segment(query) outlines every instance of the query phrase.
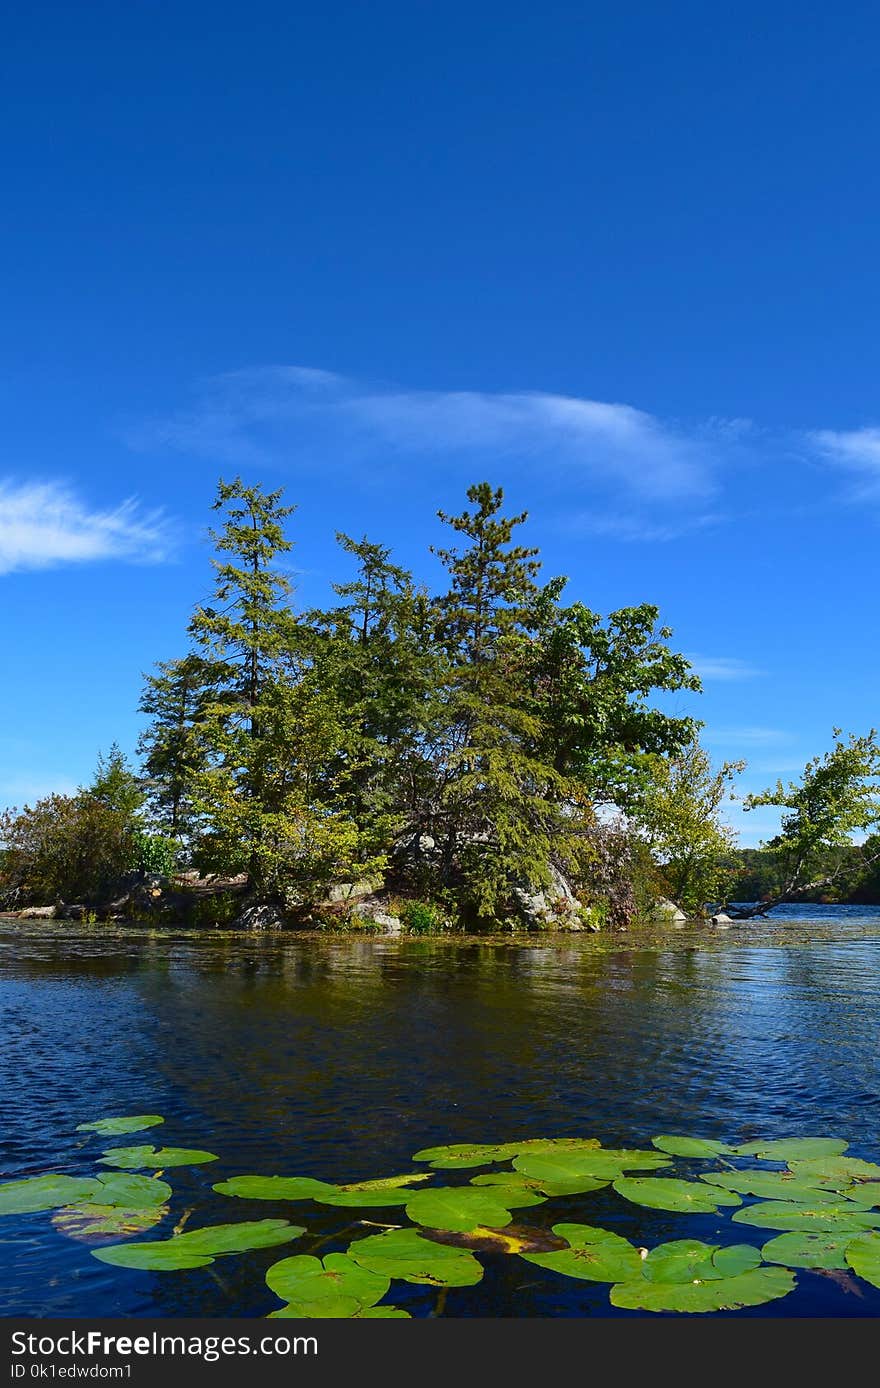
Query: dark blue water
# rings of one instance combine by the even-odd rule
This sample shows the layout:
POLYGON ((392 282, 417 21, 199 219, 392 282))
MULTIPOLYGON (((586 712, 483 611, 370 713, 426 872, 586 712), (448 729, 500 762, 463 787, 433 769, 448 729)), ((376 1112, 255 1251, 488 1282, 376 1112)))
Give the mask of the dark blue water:
MULTIPOLYGON (((102 1142, 83 1143, 75 1124, 110 1113, 159 1112, 167 1116, 160 1142, 209 1148, 222 1158, 209 1167, 171 1171, 176 1211, 194 1206, 193 1224, 282 1214, 331 1239, 321 1252, 347 1246, 347 1218, 374 1212, 230 1201, 211 1192, 211 1183, 239 1173, 303 1174, 346 1182, 409 1170, 411 1153, 430 1142, 593 1135, 610 1145, 640 1145, 664 1130, 742 1141, 754 1136, 835 1135, 850 1139, 853 1154, 880 1159, 880 908, 799 908, 723 931, 506 942, 276 938, 0 920, 0 1168, 5 1179, 52 1170, 89 1175, 102 1142)), ((265 1315, 278 1304, 263 1282, 266 1268, 287 1250, 224 1258, 208 1268, 163 1275, 109 1268, 40 1213, 0 1220, 0 1313, 7 1315, 265 1315)), ((613 1314, 604 1285, 572 1281, 513 1257, 494 1256, 480 1286, 449 1291, 445 1315, 576 1316, 613 1314)), ((530 1225, 573 1219, 607 1225, 642 1245, 685 1236, 759 1244, 773 1235, 708 1216, 667 1215, 638 1208, 602 1191, 522 1211, 530 1225)), ((802 1272, 795 1293, 754 1314, 860 1316, 880 1314, 880 1292, 844 1277, 802 1272)), ((393 1300, 419 1316, 435 1310, 434 1292, 405 1285, 393 1300)))

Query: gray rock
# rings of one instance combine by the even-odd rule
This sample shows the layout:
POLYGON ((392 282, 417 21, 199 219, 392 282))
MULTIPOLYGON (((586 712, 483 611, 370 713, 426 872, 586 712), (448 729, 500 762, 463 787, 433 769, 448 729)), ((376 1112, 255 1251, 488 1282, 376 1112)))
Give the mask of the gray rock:
POLYGON ((661 899, 654 907, 649 917, 652 921, 669 924, 685 923, 688 917, 679 909, 675 903, 667 899, 661 899))
POLYGON ((384 933, 388 935, 399 935, 403 927, 400 918, 383 909, 382 904, 362 902, 356 904, 352 911, 352 915, 358 918, 375 924, 384 928, 384 933))
POLYGON ((251 930, 266 930, 283 928, 286 922, 284 914, 278 906, 267 904, 249 904, 244 907, 232 923, 233 928, 251 930))
POLYGON ((56 915, 56 908, 53 904, 49 906, 30 906, 19 910, 16 914, 19 918, 26 919, 54 919, 56 915))
POLYGON ((734 923, 733 919, 727 914, 723 912, 719 912, 711 917, 711 924, 714 926, 725 925, 733 925, 734 923))
POLYGON ((520 914, 530 929, 546 929, 555 926, 570 929, 581 929, 581 924, 576 897, 565 877, 554 865, 550 867, 550 882, 544 887, 539 888, 528 884, 515 886, 512 891, 520 914))
POLYGON ((381 890, 382 880, 374 877, 373 879, 364 879, 354 882, 343 882, 331 884, 328 891, 327 900, 331 903, 337 903, 372 895, 381 890))

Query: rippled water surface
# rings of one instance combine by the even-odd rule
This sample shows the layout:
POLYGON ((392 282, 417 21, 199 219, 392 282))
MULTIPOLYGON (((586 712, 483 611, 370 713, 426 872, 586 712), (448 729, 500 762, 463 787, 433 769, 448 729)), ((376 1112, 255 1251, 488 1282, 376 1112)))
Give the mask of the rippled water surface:
MULTIPOLYGON (((347 1182, 410 1169, 411 1153, 431 1142, 593 1134, 609 1145, 642 1144, 664 1130, 746 1141, 750 1136, 829 1135, 848 1137, 854 1154, 880 1160, 880 908, 812 908, 714 933, 680 930, 663 937, 552 938, 523 942, 270 937, 0 920, 0 1167, 5 1180, 50 1169, 87 1174, 100 1144, 73 1133, 76 1124, 110 1113, 163 1112, 162 1142, 210 1148, 222 1158, 209 1167, 171 1172, 172 1185, 198 1207, 197 1223, 281 1214, 334 1237, 321 1252, 347 1245, 346 1217, 373 1212, 233 1202, 211 1193, 211 1183, 237 1173, 303 1174, 347 1182)), ((7 1315, 264 1315, 278 1303, 262 1281, 278 1250, 219 1260, 213 1267, 163 1275, 110 1268, 91 1257, 87 1244, 63 1237, 45 1212, 0 1221, 0 1313, 7 1315)), ((572 1281, 513 1257, 495 1256, 480 1286, 450 1291, 445 1314, 473 1316, 613 1315, 605 1286, 572 1281)), ((718 1217, 669 1215, 640 1209, 602 1191, 523 1211, 531 1224, 590 1218, 646 1245, 687 1234, 712 1241, 718 1217)), ((804 1272, 795 1293, 767 1308, 739 1315, 880 1315, 880 1292, 844 1277, 804 1272)), ((394 1300, 418 1316, 436 1309, 430 1289, 406 1286, 394 1300)), ((762 1242, 773 1234, 734 1225, 722 1240, 762 1242)))

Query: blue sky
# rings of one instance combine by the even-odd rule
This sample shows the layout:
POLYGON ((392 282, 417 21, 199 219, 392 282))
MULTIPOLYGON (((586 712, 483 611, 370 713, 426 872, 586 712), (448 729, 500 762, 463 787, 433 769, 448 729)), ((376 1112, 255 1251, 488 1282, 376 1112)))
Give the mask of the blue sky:
MULTIPOLYGON (((458 510, 466 485, 484 477, 504 488, 545 553, 545 572, 570 574, 570 592, 600 610, 652 600, 705 677, 705 695, 675 703, 702 716, 713 756, 748 759, 743 789, 759 789, 829 745, 833 724, 861 732, 877 721, 876 557, 880 535, 880 413, 876 384, 880 14, 869 4, 671 4, 321 3, 37 4, 7 14, 0 65, 3 141, 0 522, 0 805, 77 785, 113 738, 133 750, 142 671, 182 651, 186 617, 210 584, 205 528, 218 475, 238 474, 288 489, 301 604, 322 601, 339 570, 332 537, 337 528, 394 543, 400 559, 432 582, 436 507, 458 510)), ((773 819, 734 813, 745 843, 757 841, 773 819)))

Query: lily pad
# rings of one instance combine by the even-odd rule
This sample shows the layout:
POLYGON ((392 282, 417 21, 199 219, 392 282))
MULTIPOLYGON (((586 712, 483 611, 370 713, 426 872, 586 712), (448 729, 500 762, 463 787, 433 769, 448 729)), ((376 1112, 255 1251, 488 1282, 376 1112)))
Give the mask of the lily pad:
POLYGON ((355 1318, 412 1318, 410 1313, 398 1307, 389 1305, 385 1306, 380 1306, 368 1307, 361 1311, 355 1318))
POLYGON ((737 1156, 754 1156, 760 1159, 784 1162, 796 1160, 811 1160, 837 1155, 847 1150, 848 1143, 842 1140, 830 1138, 794 1138, 796 1139, 761 1140, 741 1145, 735 1149, 737 1156))
POLYGON ((569 1246, 566 1241, 548 1230, 511 1224, 500 1229, 478 1227, 468 1232, 457 1232, 427 1228, 422 1230, 422 1237, 441 1244, 474 1252, 512 1254, 547 1252, 565 1249, 569 1246))
POLYGON ((870 1180, 880 1180, 880 1166, 875 1163, 842 1155, 820 1160, 790 1160, 789 1165, 791 1170, 799 1179, 808 1181, 817 1178, 824 1178, 828 1181, 837 1180, 844 1185, 859 1179, 870 1180))
POLYGON ((93 1132, 97 1134, 108 1136, 118 1136, 144 1130, 163 1123, 165 1119, 158 1115, 135 1115, 131 1116, 110 1117, 77 1125, 76 1132, 93 1132))
POLYGON ((781 1234, 767 1242, 761 1250, 764 1262, 792 1267, 829 1270, 844 1269, 848 1266, 844 1254, 854 1237, 851 1232, 835 1233, 827 1232, 791 1232, 781 1234))
POLYGON ((217 1160, 216 1154, 196 1149, 172 1148, 157 1149, 151 1146, 133 1146, 107 1149, 99 1160, 104 1164, 126 1169, 152 1168, 159 1169, 180 1166, 201 1164, 217 1160))
POLYGON ((842 1189, 840 1193, 847 1199, 854 1202, 863 1208, 868 1209, 880 1206, 880 1181, 865 1181, 855 1183, 842 1189))
POLYGON ((93 1256, 104 1262, 133 1269, 165 1271, 193 1268, 211 1264, 216 1256, 240 1253, 288 1242, 305 1232, 304 1227, 292 1225, 280 1218, 234 1224, 221 1224, 183 1233, 164 1241, 121 1244, 93 1251, 93 1256))
POLYGON ((612 1287, 610 1294, 611 1304, 620 1308, 658 1312, 702 1313, 760 1305, 778 1299, 793 1290, 796 1282, 795 1275, 783 1268, 758 1268, 736 1276, 686 1283, 649 1281, 645 1278, 612 1287))
POLYGON ((431 1179, 431 1172, 417 1172, 339 1185, 338 1190, 349 1192, 362 1191, 377 1191, 398 1189, 420 1184, 431 1179))
POLYGON ((673 1283, 714 1280, 740 1275, 759 1266, 761 1262, 760 1250, 749 1245, 738 1245, 724 1248, 694 1240, 679 1240, 655 1246, 649 1253, 642 1266, 643 1275, 650 1281, 673 1283))
POLYGON ((0 1187, 0 1215, 29 1213, 60 1207, 93 1198, 99 1187, 95 1178, 77 1178, 51 1173, 45 1175, 4 1183, 0 1187))
POLYGON ((739 1195, 725 1189, 674 1178, 621 1177, 612 1184, 616 1192, 632 1202, 650 1208, 678 1212, 715 1213, 719 1206, 740 1205, 739 1195))
POLYGON ((230 1178, 213 1186, 213 1190, 227 1196, 262 1200, 285 1201, 313 1200, 338 1191, 338 1186, 311 1177, 292 1177, 243 1175, 230 1178))
POLYGON ((483 1276, 482 1264, 468 1252, 429 1241, 413 1229, 396 1229, 355 1241, 347 1248, 348 1255, 361 1266, 380 1275, 413 1283, 437 1286, 468 1286, 477 1284, 483 1276))
POLYGON ((567 1242, 568 1248, 550 1253, 522 1253, 525 1260, 563 1275, 589 1281, 617 1282, 633 1278, 641 1274, 641 1257, 638 1250, 624 1238, 605 1229, 579 1224, 561 1223, 553 1226, 553 1233, 567 1242))
POLYGON ((841 1201, 837 1204, 820 1204, 812 1207, 794 1202, 771 1201, 751 1204, 736 1212, 732 1217, 733 1221, 754 1226, 789 1232, 808 1232, 812 1231, 839 1232, 851 1231, 856 1233, 880 1226, 880 1213, 871 1213, 849 1202, 841 1201))
POLYGON ((51 1222, 60 1233, 72 1238, 89 1240, 101 1237, 117 1239, 145 1232, 160 1223, 170 1213, 167 1205, 130 1209, 114 1205, 106 1205, 85 1202, 54 1211, 51 1222))
POLYGON ((305 1317, 334 1315, 340 1317, 350 1317, 379 1301, 389 1291, 390 1279, 386 1276, 372 1272, 357 1263, 347 1253, 331 1253, 322 1260, 306 1254, 286 1258, 270 1267, 266 1275, 268 1287, 285 1302, 289 1311, 305 1317), (350 1309, 342 1309, 345 1302, 350 1309))
POLYGON ((341 1207, 364 1208, 383 1208, 405 1204, 413 1197, 413 1191, 399 1188, 386 1188, 378 1190, 353 1190, 340 1188, 314 1197, 320 1204, 341 1207))
POLYGON ((701 1175, 700 1179, 711 1185, 744 1194, 750 1194, 763 1199, 771 1199, 810 1204, 839 1203, 838 1182, 817 1177, 815 1186, 791 1171, 771 1171, 753 1170, 724 1173, 708 1173, 701 1175))
POLYGON ((501 1201, 501 1188, 482 1190, 466 1186, 419 1191, 411 1194, 406 1204, 406 1214, 413 1222, 433 1228, 467 1232, 478 1226, 501 1227, 511 1222, 511 1212, 501 1201))
POLYGON ((846 1262, 858 1276, 880 1288, 880 1234, 868 1233, 853 1239, 847 1247, 845 1254, 846 1262))
POLYGON ((566 1181, 541 1180, 526 1176, 520 1172, 501 1172, 486 1174, 471 1178, 470 1184, 476 1186, 494 1186, 503 1188, 503 1203, 512 1208, 542 1202, 545 1196, 564 1196, 591 1192, 605 1187, 609 1184, 608 1180, 586 1176, 574 1177, 566 1181), (533 1198, 528 1201, 525 1197, 530 1194, 533 1198), (516 1198, 515 1203, 513 1197, 518 1191, 516 1198))
POLYGON ((519 1151, 519 1144, 488 1144, 458 1143, 426 1148, 414 1153, 413 1160, 420 1161, 427 1161, 436 1169, 458 1169, 510 1160, 519 1151))
POLYGON ((94 1196, 95 1203, 119 1207, 129 1210, 144 1210, 165 1204, 172 1194, 171 1186, 160 1179, 116 1172, 100 1173, 97 1179, 99 1184, 94 1196))
POLYGON ((668 1166, 669 1162, 658 1152, 623 1151, 607 1149, 593 1150, 530 1154, 515 1158, 513 1164, 516 1170, 527 1176, 556 1183, 565 1183, 584 1177, 611 1182, 627 1170, 651 1170, 668 1166))
POLYGON ((713 1158, 721 1154, 732 1154, 733 1148, 721 1141, 665 1134, 652 1139, 652 1145, 661 1151, 676 1156, 686 1158, 713 1158))

